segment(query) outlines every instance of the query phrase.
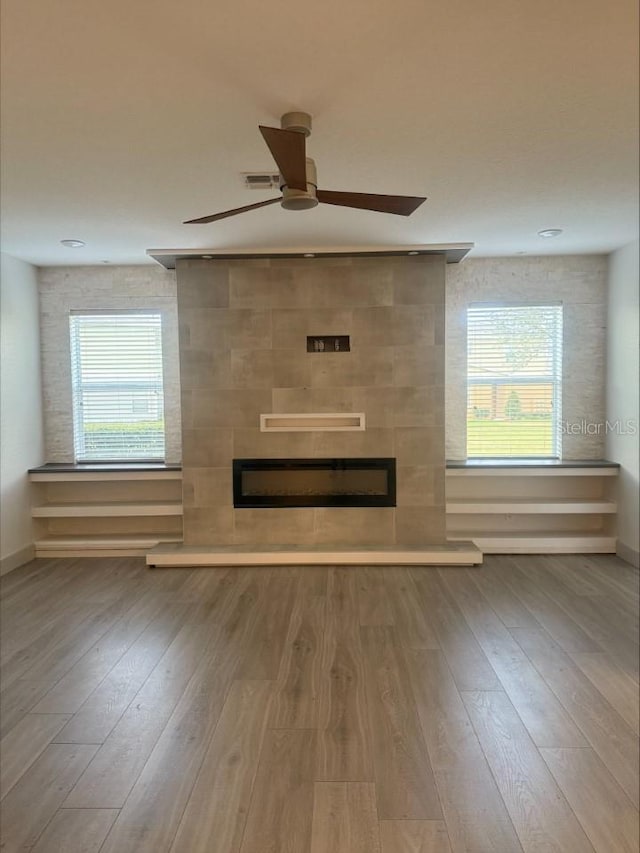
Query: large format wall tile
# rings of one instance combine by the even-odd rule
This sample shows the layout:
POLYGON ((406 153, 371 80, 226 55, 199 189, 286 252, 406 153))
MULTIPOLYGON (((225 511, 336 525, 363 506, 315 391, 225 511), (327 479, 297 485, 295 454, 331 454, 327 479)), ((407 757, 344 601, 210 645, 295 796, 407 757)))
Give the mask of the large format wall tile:
POLYGON ((309 286, 309 304, 311 308, 333 309, 340 308, 352 308, 358 306, 380 306, 393 304, 393 293, 392 278, 388 270, 371 267, 366 270, 359 270, 356 264, 352 266, 344 265, 324 270, 321 266, 314 270, 310 268, 302 273, 309 286))
POLYGON ((235 543, 234 530, 234 509, 230 506, 223 507, 185 507, 183 519, 183 536, 185 544, 192 545, 212 544, 217 545, 231 545, 235 543))
POLYGON ((300 279, 292 268, 259 268, 243 267, 239 265, 230 269, 230 307, 235 308, 305 308, 309 303, 309 288, 305 281, 300 279))
POLYGON ((395 305, 412 305, 425 304, 444 305, 445 297, 445 267, 440 263, 438 258, 424 258, 414 261, 410 261, 403 265, 402 275, 393 277, 393 297, 395 305), (427 284, 425 273, 428 269, 428 282, 427 284))
POLYGON ((396 511, 396 538, 399 543, 407 545, 420 545, 426 542, 437 543, 443 543, 446 539, 446 516, 444 504, 437 506, 422 506, 398 507, 396 511))
POLYGON ((299 432, 295 433, 283 432, 262 432, 256 427, 240 428, 234 430, 233 452, 234 458, 311 458, 314 454, 314 434, 310 432, 299 432))
POLYGON ((314 540, 314 519, 313 510, 302 508, 263 508, 257 509, 243 508, 235 511, 235 544, 252 545, 257 547, 272 545, 284 545, 295 546, 301 544, 312 544, 314 540))
POLYGON ((195 429, 183 429, 183 475, 188 474, 189 469, 206 467, 210 468, 227 466, 231 464, 233 449, 233 430, 227 429, 199 428, 195 429))
POLYGON ((444 481, 445 469, 443 464, 439 465, 401 466, 397 468, 397 506, 418 506, 442 504, 444 500, 444 481))
MULTIPOLYGON (((302 344, 294 348, 283 349, 275 347, 272 351, 272 369, 273 381, 272 388, 294 388, 307 387, 311 380, 311 363, 307 353, 301 353, 305 346, 303 338, 302 344)), ((279 345, 274 338, 274 347, 279 345)))
POLYGON ((315 509, 315 534, 316 544, 345 545, 389 545, 394 544, 395 509, 383 507, 365 508, 339 508, 328 507, 315 509))
POLYGON ((434 318, 434 307, 431 303, 426 305, 395 306, 393 313, 392 342, 394 346, 417 346, 421 347, 433 345, 435 341, 434 318))
POLYGON ((401 466, 437 465, 444 463, 444 430, 443 425, 429 427, 404 427, 395 429, 395 448, 397 464, 401 466))
POLYGON ((363 457, 367 458, 378 457, 394 457, 394 439, 393 430, 381 428, 371 428, 364 431, 344 432, 313 432, 313 442, 314 456, 325 457, 363 457))
POLYGON ((390 345, 393 341, 396 313, 398 309, 390 306, 382 307, 364 307, 354 309, 352 315, 352 348, 357 349, 363 347, 378 347, 390 345))
POLYGON ((197 392, 192 392, 191 409, 193 424, 201 428, 225 428, 252 427, 259 424, 259 414, 270 410, 271 404, 271 391, 266 389, 248 388, 217 389, 213 388, 205 389, 200 388, 197 392))
POLYGON ((394 383, 399 386, 405 386, 444 385, 444 366, 445 362, 444 345, 418 345, 412 344, 404 346, 397 346, 394 351, 394 383))
POLYGON ((221 507, 228 506, 228 497, 232 487, 232 470, 229 464, 219 467, 192 467, 186 468, 183 474, 183 501, 184 507, 192 508, 221 507))
POLYGON ((186 309, 192 308, 198 310, 205 308, 226 308, 230 307, 229 286, 229 269, 225 266, 208 264, 206 260, 195 259, 183 261, 185 268, 188 272, 188 285, 181 289, 179 296, 181 313, 186 309))
POLYGON ((229 387, 236 389, 271 389, 274 384, 274 375, 272 353, 270 349, 234 349, 230 352, 230 361, 231 383, 229 387))
POLYGON ((227 350, 216 352, 210 349, 194 349, 186 347, 181 350, 181 387, 183 392, 194 389, 229 388, 231 384, 231 353, 227 350))
POLYGON ((338 335, 352 335, 352 311, 345 309, 328 309, 314 308, 313 311, 289 308, 273 308, 272 313, 272 332, 274 348, 293 348, 300 352, 304 351, 307 335, 311 336, 323 334, 338 335))
POLYGON ((434 385, 425 385, 423 386, 404 386, 395 388, 393 411, 393 425, 399 427, 410 427, 439 426, 444 427, 444 386, 434 385))
POLYGON ((444 294, 444 259, 432 258, 383 258, 283 259, 178 264, 184 470, 185 536, 189 544, 295 545, 365 545, 424 544, 444 541, 444 294), (230 465, 233 458, 343 458, 397 457, 398 508, 333 508, 233 509, 230 465), (260 432, 260 413, 365 412, 365 431, 260 432), (307 335, 350 335, 351 351, 307 353, 307 335))

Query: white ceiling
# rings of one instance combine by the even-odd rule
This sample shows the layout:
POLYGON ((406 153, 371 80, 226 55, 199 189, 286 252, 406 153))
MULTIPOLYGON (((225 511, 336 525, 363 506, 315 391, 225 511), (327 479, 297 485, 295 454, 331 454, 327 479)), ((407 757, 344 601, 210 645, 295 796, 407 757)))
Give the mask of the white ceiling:
POLYGON ((637 5, 635 0, 484 0, 270 0, 39 0, 3 0, 3 128, 2 250, 34 264, 145 263, 147 248, 307 247, 475 242, 474 256, 608 252, 638 237, 638 108, 637 5), (275 167, 256 125, 278 125, 281 112, 306 109, 315 121, 307 152, 316 159, 321 189, 429 196, 427 201, 410 219, 322 205, 312 211, 286 212, 276 205, 206 226, 182 226, 182 220, 262 200, 275 193, 244 190, 239 173, 275 167), (542 228, 563 228, 563 236, 545 241, 535 234, 542 228), (75 251, 59 245, 62 238, 84 239, 86 247, 75 251))

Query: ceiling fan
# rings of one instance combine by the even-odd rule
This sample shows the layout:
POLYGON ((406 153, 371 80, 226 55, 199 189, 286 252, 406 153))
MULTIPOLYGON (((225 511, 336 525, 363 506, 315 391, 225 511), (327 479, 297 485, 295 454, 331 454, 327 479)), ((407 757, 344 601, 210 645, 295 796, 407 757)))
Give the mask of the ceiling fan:
POLYGON ((321 203, 406 216, 410 215, 425 201, 426 197, 398 196, 321 190, 317 188, 317 175, 314 161, 306 156, 306 138, 311 134, 311 116, 303 112, 288 112, 281 117, 281 129, 263 126, 258 127, 279 169, 281 196, 264 201, 187 221, 182 224, 204 224, 277 203, 286 210, 303 210, 312 208, 321 203))

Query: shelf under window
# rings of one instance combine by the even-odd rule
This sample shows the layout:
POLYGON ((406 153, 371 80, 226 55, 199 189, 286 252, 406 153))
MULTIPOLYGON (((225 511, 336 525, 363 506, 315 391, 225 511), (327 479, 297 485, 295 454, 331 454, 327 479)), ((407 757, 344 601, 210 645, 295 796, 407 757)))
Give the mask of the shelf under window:
POLYGON ((456 514, 554 514, 614 514, 618 511, 616 501, 606 500, 582 500, 577 498, 557 499, 550 498, 530 499, 510 499, 472 500, 455 499, 447 501, 447 513, 456 514))
POLYGON ((81 517, 168 516, 180 516, 184 513, 181 501, 169 502, 150 502, 133 503, 111 502, 100 504, 74 503, 40 505, 32 509, 32 517, 37 518, 81 517))

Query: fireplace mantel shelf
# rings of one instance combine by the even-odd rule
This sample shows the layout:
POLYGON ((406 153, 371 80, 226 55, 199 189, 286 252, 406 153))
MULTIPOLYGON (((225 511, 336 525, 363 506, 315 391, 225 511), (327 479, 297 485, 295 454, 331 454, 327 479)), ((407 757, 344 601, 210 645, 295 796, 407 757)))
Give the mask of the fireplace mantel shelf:
POLYGON ((214 261, 218 260, 303 258, 307 259, 311 254, 314 258, 357 257, 399 257, 409 255, 443 255, 447 264, 460 263, 473 247, 474 243, 460 242, 458 243, 397 245, 320 247, 316 246, 262 249, 258 248, 242 248, 221 250, 217 248, 182 248, 148 249, 146 254, 167 269, 175 269, 177 260, 190 260, 205 259, 214 261))

